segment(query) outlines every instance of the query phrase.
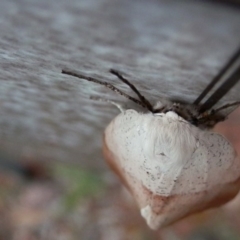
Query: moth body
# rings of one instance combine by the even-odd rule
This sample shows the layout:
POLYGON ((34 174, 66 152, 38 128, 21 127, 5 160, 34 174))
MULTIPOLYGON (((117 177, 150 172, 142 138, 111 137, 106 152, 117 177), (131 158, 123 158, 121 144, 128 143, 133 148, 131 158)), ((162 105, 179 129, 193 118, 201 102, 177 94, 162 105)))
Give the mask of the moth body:
POLYGON ((174 112, 160 113, 156 114, 150 113, 140 113, 134 110, 126 110, 115 117, 105 130, 104 139, 104 154, 108 162, 113 169, 120 177, 131 192, 135 198, 141 210, 141 214, 146 220, 148 224, 153 230, 171 223, 191 213, 222 204, 235 196, 239 190, 238 186, 240 178, 240 163, 235 151, 229 142, 221 135, 213 132, 199 129, 185 120, 174 112))
POLYGON ((130 87, 137 97, 133 97, 108 82, 101 81, 95 78, 67 70, 62 70, 63 73, 102 85, 119 94, 141 107, 144 112, 138 112, 132 109, 126 110, 117 102, 92 96, 92 99, 104 101, 114 105, 122 112, 112 120, 105 130, 104 137, 103 152, 108 163, 132 194, 139 206, 141 214, 145 219, 150 228, 155 229, 165 226, 193 213, 221 205, 232 199, 238 192, 240 188, 240 162, 233 147, 223 136, 210 130, 215 125, 219 122, 225 120, 226 116, 240 104, 240 102, 229 103, 216 109, 208 109, 195 103, 193 104, 176 102, 165 99, 159 101, 153 106, 148 99, 143 96, 138 89, 117 71, 112 69, 109 71, 122 82, 130 87))

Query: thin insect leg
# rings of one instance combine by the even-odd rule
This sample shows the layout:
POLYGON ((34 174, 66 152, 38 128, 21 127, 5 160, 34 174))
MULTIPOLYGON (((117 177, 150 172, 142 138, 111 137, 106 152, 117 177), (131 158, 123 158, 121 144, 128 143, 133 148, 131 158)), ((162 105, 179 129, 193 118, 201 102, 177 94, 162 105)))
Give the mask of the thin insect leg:
MULTIPOLYGON (((198 122, 202 124, 203 125, 207 124, 212 122, 214 124, 210 124, 209 127, 212 127, 219 122, 226 120, 226 116, 220 114, 216 114, 219 112, 225 109, 235 106, 240 105, 240 100, 239 102, 229 103, 220 107, 216 109, 212 109, 211 111, 207 111, 201 114, 199 118, 198 117, 198 122)), ((230 113, 231 112, 227 113, 230 114, 230 113)))
POLYGON ((94 96, 90 96, 90 99, 97 101, 106 102, 111 104, 117 107, 120 111, 120 112, 124 112, 125 110, 122 105, 116 102, 111 100, 98 97, 94 96))
POLYGON ((240 105, 240 101, 235 102, 231 103, 230 103, 222 106, 214 110, 215 113, 227 108, 232 107, 238 105, 240 105))
POLYGON ((79 73, 77 73, 71 70, 62 70, 62 73, 68 75, 76 77, 82 79, 99 84, 104 86, 121 95, 132 101, 137 104, 145 108, 147 107, 140 101, 139 100, 132 97, 122 91, 116 87, 111 84, 107 82, 101 81, 94 78, 83 75, 79 73))
POLYGON ((137 95, 138 96, 140 101, 146 106, 149 111, 153 112, 153 107, 149 101, 142 95, 136 87, 132 84, 116 70, 112 69, 110 69, 109 72, 116 76, 123 82, 129 86, 137 95))

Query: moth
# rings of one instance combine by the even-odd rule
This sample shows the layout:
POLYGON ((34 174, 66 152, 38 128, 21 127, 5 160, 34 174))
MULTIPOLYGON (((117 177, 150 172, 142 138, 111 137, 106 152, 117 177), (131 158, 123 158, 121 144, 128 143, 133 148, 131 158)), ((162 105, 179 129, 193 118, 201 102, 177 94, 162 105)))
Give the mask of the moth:
POLYGON ((226 117, 221 111, 237 106, 239 102, 225 105, 217 109, 202 110, 202 106, 195 104, 185 104, 168 100, 158 101, 154 106, 141 94, 139 90, 116 70, 111 69, 110 72, 133 90, 137 97, 132 97, 111 84, 70 70, 63 70, 62 73, 100 84, 125 97, 142 107, 142 111, 131 109, 125 109, 119 104, 110 100, 94 98, 99 100, 106 101, 116 106, 121 112, 109 124, 105 129, 103 141, 103 151, 106 161, 134 197, 140 209, 141 214, 151 229, 156 229, 170 224, 184 217, 199 211, 222 205, 237 195, 240 188, 240 161, 234 149, 228 140, 220 134, 211 131, 212 127, 226 117))

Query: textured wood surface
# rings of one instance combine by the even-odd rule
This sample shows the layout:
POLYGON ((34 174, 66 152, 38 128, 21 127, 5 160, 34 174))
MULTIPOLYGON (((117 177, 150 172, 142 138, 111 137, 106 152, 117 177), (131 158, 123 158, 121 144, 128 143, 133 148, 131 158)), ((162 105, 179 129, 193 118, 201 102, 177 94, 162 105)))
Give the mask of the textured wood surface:
MULTIPOLYGON (((203 1, 185 0, 176 1, 138 0, 129 1, 125 0, 51 0, 0 0, 0 150, 15 157, 30 157, 34 159, 73 162, 78 163, 82 166, 97 168, 104 166, 101 150, 101 139, 104 128, 118 112, 110 105, 89 100, 90 95, 102 96, 125 103, 125 99, 98 85, 61 74, 61 69, 67 67, 112 83, 130 93, 126 87, 107 71, 110 67, 121 70, 153 102, 160 97, 178 98, 192 103, 238 46, 240 42, 240 10, 203 1)), ((238 84, 220 103, 239 99, 240 86, 238 84)))

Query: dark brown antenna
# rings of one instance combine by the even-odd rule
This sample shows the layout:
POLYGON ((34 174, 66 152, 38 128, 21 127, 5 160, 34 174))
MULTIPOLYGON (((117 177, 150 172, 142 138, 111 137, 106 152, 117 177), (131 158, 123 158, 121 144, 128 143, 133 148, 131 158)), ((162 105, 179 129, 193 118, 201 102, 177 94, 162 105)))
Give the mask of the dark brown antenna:
POLYGON ((203 112, 210 109, 226 94, 240 79, 240 65, 234 72, 234 73, 229 76, 226 80, 212 95, 201 107, 200 110, 200 112, 203 112))
POLYGON ((224 80, 224 76, 231 74, 227 78, 220 86, 202 105, 200 111, 203 112, 212 108, 214 104, 215 104, 233 87, 240 79, 240 46, 237 50, 225 65, 220 71, 213 79, 210 83, 199 96, 194 102, 195 105, 200 105, 200 103, 203 99, 212 89, 216 84, 224 80))

